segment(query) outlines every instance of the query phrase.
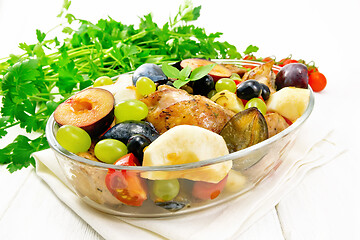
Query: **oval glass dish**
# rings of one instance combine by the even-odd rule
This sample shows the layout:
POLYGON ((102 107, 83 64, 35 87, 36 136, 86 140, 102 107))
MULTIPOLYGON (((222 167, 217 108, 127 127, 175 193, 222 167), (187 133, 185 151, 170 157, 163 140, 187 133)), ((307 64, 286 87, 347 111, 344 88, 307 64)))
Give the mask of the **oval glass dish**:
MULTIPOLYGON (((265 178, 271 175, 286 158, 287 153, 291 148, 301 127, 311 114, 314 106, 314 95, 309 86, 310 92, 309 104, 303 115, 283 131, 259 143, 239 151, 221 157, 185 164, 162 166, 120 166, 93 161, 83 158, 64 149, 56 140, 56 133, 59 127, 52 114, 47 123, 46 130, 46 137, 68 182, 72 189, 84 202, 101 211, 110 214, 128 217, 143 217, 148 218, 174 216, 205 209, 223 203, 252 189, 265 178), (169 201, 158 201, 151 190, 155 181, 141 177, 153 172, 171 172, 180 177, 183 173, 195 174, 206 168, 211 168, 217 164, 232 161, 232 168, 228 174, 227 180, 230 184, 225 183, 219 191, 208 199, 201 199, 194 197, 195 182, 187 179, 178 179, 180 186, 179 194, 173 199, 169 201), (142 186, 142 192, 138 193, 142 201, 139 206, 128 205, 114 197, 112 190, 107 187, 107 181, 117 181, 116 185, 130 188, 134 184, 142 186)), ((259 65, 258 62, 235 60, 213 60, 218 63, 234 64, 259 65)), ((211 184, 202 189, 219 187, 211 184)), ((123 200, 135 201, 140 200, 128 198, 123 200)), ((273 69, 278 71, 280 67, 274 65, 273 69)))

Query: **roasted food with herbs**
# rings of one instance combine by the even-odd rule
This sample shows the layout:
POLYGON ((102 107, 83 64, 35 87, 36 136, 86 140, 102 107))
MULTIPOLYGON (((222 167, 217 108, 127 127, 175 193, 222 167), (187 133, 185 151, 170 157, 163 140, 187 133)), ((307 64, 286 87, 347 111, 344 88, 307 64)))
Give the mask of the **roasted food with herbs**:
MULTIPOLYGON (((149 63, 140 66, 133 74, 121 75, 115 83, 99 83, 72 96, 57 108, 54 114, 59 127, 56 137, 59 143, 66 149, 87 159, 122 166, 166 166, 193 163, 227 155, 241 150, 261 142, 283 131, 301 116, 307 108, 310 92, 308 88, 306 74, 295 77, 293 72, 305 67, 298 62, 282 70, 276 75, 272 70, 274 62, 264 63, 240 76, 241 65, 215 63, 209 60, 192 58, 181 61, 173 65, 165 64, 161 66, 149 63), (101 106, 107 107, 100 111, 101 106), (202 87, 207 91, 200 91, 202 87)), ((84 195, 101 204, 105 202, 112 205, 116 199, 122 204, 133 206, 140 206, 147 201, 152 201, 154 205, 171 211, 177 211, 193 202, 206 201, 216 198, 224 191, 237 191, 246 185, 246 177, 232 168, 232 160, 197 168, 172 172, 166 171, 141 172, 137 174, 129 171, 109 169, 107 174, 100 176, 83 169, 73 172, 76 183, 87 177, 100 181, 97 188, 107 193, 100 196, 86 187, 79 190, 84 195)))

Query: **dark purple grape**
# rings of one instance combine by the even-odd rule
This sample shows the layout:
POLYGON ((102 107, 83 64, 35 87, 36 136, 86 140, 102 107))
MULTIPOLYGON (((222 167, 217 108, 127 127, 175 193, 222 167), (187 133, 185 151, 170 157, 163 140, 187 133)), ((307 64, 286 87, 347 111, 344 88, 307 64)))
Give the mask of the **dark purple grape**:
POLYGON ((116 139, 124 143, 125 144, 127 144, 129 139, 130 138, 135 135, 142 135, 149 139, 153 142, 157 137, 161 136, 159 134, 151 123, 143 121, 126 121, 117 124, 110 129, 103 135, 101 139, 116 139))
POLYGON ((261 82, 262 90, 261 95, 262 97, 265 101, 269 99, 270 95, 270 90, 268 86, 262 83, 261 82))
POLYGON ((151 63, 145 63, 137 68, 134 72, 132 77, 133 85, 136 86, 136 81, 137 83, 138 78, 143 77, 147 77, 149 78, 156 83, 163 84, 167 82, 168 80, 167 76, 163 73, 162 69, 158 65, 151 63))
POLYGON ((130 138, 129 139, 127 145, 128 152, 133 153, 135 157, 139 160, 140 163, 142 163, 143 158, 143 154, 144 148, 148 146, 151 142, 149 139, 142 135, 135 135, 130 138))
POLYGON ((198 80, 191 82, 191 85, 190 85, 193 89, 193 93, 194 95, 198 95, 207 96, 207 95, 210 91, 214 89, 215 85, 213 78, 209 75, 207 75, 202 78, 198 80))
POLYGON ((262 91, 262 87, 260 83, 258 81, 254 80, 247 80, 238 85, 236 93, 237 93, 237 95, 240 99, 249 100, 260 96, 262 91))
POLYGON ((284 66, 278 73, 276 77, 275 82, 278 91, 279 89, 286 87, 290 87, 307 88, 308 86, 308 71, 306 65, 305 65, 301 63, 292 63, 284 66))

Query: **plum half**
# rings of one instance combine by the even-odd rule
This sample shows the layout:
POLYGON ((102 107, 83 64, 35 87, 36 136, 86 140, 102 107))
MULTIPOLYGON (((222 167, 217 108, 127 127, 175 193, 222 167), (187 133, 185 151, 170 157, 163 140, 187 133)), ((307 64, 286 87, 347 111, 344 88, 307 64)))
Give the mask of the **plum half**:
POLYGON ((112 93, 104 89, 96 88, 89 88, 75 94, 57 107, 54 113, 54 119, 60 126, 65 125, 71 125, 79 127, 83 129, 92 137, 98 137, 108 129, 114 120, 114 103, 115 101, 112 93))
POLYGON ((232 153, 251 146, 263 141, 268 138, 268 129, 266 121, 264 117, 256 107, 251 107, 240 112, 233 116, 221 130, 220 134, 224 139, 228 148, 230 153, 232 153))
MULTIPOLYGON (((231 70, 222 65, 216 64, 213 69, 209 72, 209 74, 213 79, 215 82, 220 79, 223 78, 229 78, 232 74, 231 70)), ((201 66, 209 65, 215 63, 209 60, 198 58, 190 58, 192 59, 188 59, 182 60, 180 64, 182 68, 184 68, 188 65, 191 69, 192 70, 201 66)))

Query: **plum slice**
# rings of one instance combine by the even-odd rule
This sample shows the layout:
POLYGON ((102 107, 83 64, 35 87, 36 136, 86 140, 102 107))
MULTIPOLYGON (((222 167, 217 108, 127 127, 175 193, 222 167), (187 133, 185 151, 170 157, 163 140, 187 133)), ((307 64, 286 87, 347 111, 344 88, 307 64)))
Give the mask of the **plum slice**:
POLYGON ((238 113, 231 118, 223 128, 220 133, 220 134, 224 139, 230 153, 235 152, 248 147, 256 144, 268 138, 268 129, 266 121, 264 117, 256 107, 252 107, 238 113))
POLYGON ((112 123, 114 119, 114 98, 111 92, 104 89, 96 88, 89 88, 75 94, 57 107, 54 113, 54 119, 60 126, 65 125, 71 125, 79 127, 85 130, 92 137, 97 137, 106 131, 112 123))
MULTIPOLYGON (((215 81, 219 80, 221 78, 229 78, 232 74, 231 70, 230 70, 224 66, 217 64, 216 64, 213 69, 209 72, 209 74, 213 79, 215 81)), ((188 59, 182 60, 180 64, 182 68, 186 68, 184 67, 188 66, 193 70, 198 67, 211 64, 215 63, 209 60, 198 58, 190 58, 192 59, 188 59)))

